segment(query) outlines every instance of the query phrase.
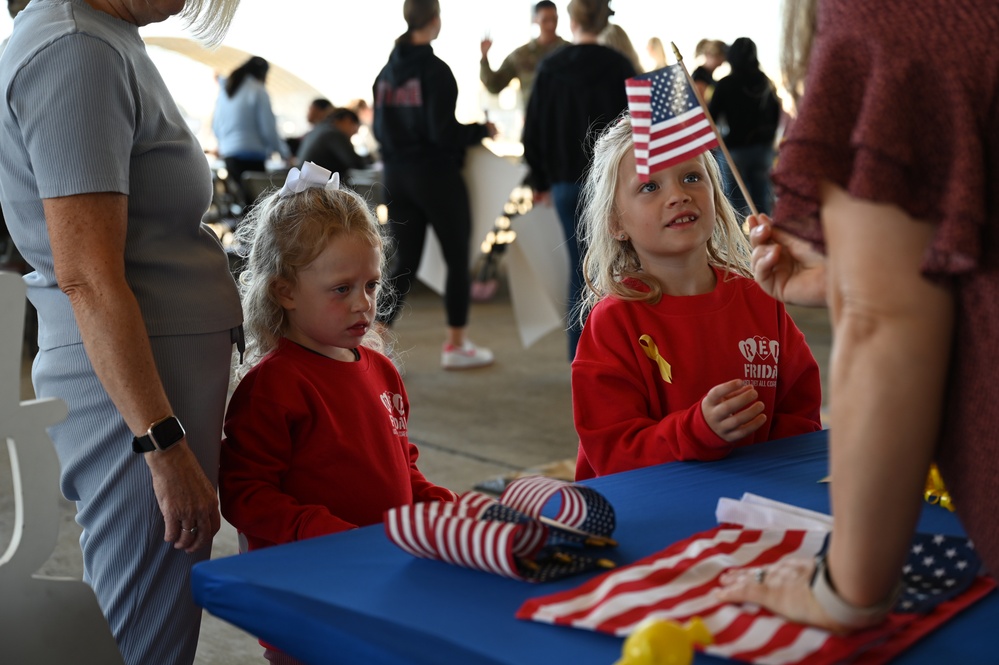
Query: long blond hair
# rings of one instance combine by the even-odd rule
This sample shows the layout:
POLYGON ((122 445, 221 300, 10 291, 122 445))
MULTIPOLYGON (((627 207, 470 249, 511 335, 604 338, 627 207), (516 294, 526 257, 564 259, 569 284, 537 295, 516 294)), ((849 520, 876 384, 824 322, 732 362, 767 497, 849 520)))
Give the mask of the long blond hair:
POLYGON ((628 59, 637 73, 644 73, 644 68, 640 58, 629 37, 622 27, 615 23, 608 23, 598 37, 598 43, 616 50, 628 59))
MULTIPOLYGON (((299 193, 283 197, 275 190, 260 200, 241 222, 236 232, 236 245, 244 263, 238 279, 243 305, 249 367, 276 347, 287 328, 287 314, 278 299, 276 290, 279 280, 294 284, 300 271, 313 262, 332 240, 345 237, 359 238, 382 250, 382 273, 385 277, 385 241, 380 227, 363 198, 348 188, 314 187, 299 193)), ((365 346, 382 352, 384 345, 381 336, 372 329, 361 340, 365 346)), ((390 300, 383 277, 377 300, 381 309, 387 310, 390 300)))
MULTIPOLYGON (((613 235, 614 223, 618 215, 615 203, 621 160, 634 147, 630 115, 626 111, 606 128, 595 143, 592 158, 582 189, 580 223, 581 242, 586 247, 583 270, 586 287, 581 298, 578 314, 581 322, 598 302, 609 295, 623 300, 656 303, 661 299, 663 288, 658 279, 643 271, 639 258, 631 242, 616 240, 613 235), (648 291, 637 289, 627 283, 631 278, 648 286, 648 291)), ((750 278, 749 261, 751 250, 748 240, 741 228, 739 217, 724 194, 719 167, 710 151, 698 156, 704 166, 712 185, 716 218, 713 233, 707 244, 708 263, 750 278)))
POLYGON ((817 20, 817 0, 783 0, 783 27, 780 59, 784 85, 796 103, 803 92, 817 20))

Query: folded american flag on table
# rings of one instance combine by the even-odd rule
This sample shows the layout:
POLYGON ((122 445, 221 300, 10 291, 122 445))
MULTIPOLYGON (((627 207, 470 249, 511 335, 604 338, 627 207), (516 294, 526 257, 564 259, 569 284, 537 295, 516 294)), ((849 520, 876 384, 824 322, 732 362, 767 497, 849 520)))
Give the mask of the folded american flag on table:
POLYGON ((718 578, 727 569, 768 564, 790 557, 812 557, 822 549, 826 535, 823 531, 779 530, 754 530, 721 526, 679 542, 654 555, 591 580, 572 590, 529 600, 519 610, 516 617, 626 636, 647 616, 682 622, 699 615, 714 637, 714 643, 703 650, 707 653, 750 663, 823 665, 841 662, 885 663, 924 635, 995 588, 992 579, 979 575, 980 564, 967 538, 919 534, 914 541, 904 573, 903 593, 888 620, 878 627, 844 636, 784 620, 765 610, 717 602, 711 592, 718 587, 718 578))
POLYGON ((652 173, 692 158, 718 145, 718 139, 690 84, 686 73, 681 64, 676 64, 629 79, 625 82, 632 125, 637 171, 641 181, 645 182, 652 173))
POLYGON ((591 488, 539 476, 522 478, 511 483, 498 500, 478 492, 467 492, 455 503, 423 503, 403 506, 386 511, 384 522, 387 535, 397 546, 417 557, 433 559, 518 579, 539 582, 574 574, 612 563, 604 558, 583 554, 583 548, 594 543, 608 545, 615 525, 614 511, 603 496, 591 488), (546 503, 557 495, 562 499, 555 519, 546 519, 540 514, 546 503))

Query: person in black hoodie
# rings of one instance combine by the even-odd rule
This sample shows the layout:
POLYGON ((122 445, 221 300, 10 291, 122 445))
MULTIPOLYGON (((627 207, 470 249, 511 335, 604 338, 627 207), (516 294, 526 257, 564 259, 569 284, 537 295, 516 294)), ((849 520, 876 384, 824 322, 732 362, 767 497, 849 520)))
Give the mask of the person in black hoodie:
POLYGON ((613 12, 609 7, 609 0, 572 0, 567 6, 574 43, 545 58, 539 66, 526 114, 523 140, 526 160, 530 168, 528 183, 533 189, 535 203, 551 201, 555 206, 566 237, 570 266, 567 325, 569 361, 573 360, 581 329, 574 315, 583 285, 583 278, 576 232, 578 221, 577 211, 582 177, 589 161, 592 143, 604 127, 628 108, 624 81, 637 74, 629 59, 612 48, 598 44, 598 39, 613 12))
POLYGON ((396 295, 389 312, 378 320, 387 325, 396 319, 420 264, 428 224, 432 226, 440 242, 447 268, 444 300, 447 319, 447 337, 442 350, 442 367, 450 370, 484 366, 493 363, 492 351, 475 345, 465 336, 470 302, 470 270, 471 214, 468 194, 461 171, 466 148, 496 134, 493 123, 464 125, 454 118, 458 87, 450 68, 434 54, 430 44, 441 31, 439 0, 405 0, 402 7, 408 30, 397 39, 393 51, 374 84, 374 133, 381 146, 390 220, 387 228, 395 243, 395 254, 389 276, 396 295))

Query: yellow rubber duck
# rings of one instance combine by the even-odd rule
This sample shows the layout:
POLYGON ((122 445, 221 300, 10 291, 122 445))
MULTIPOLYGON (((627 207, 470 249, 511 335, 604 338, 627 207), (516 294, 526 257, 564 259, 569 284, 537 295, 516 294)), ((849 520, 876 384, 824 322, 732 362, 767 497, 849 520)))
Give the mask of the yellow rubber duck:
POLYGON ((640 623, 624 642, 622 656, 614 665, 688 665, 693 661, 694 645, 704 646, 712 643, 713 639, 709 631, 699 617, 693 617, 684 625, 664 619, 647 619, 640 623))

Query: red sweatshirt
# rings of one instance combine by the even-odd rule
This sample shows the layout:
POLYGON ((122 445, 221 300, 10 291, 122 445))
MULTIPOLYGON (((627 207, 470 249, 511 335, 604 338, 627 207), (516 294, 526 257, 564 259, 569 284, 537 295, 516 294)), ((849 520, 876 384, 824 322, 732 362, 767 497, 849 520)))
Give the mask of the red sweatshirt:
POLYGON ((250 550, 381 522, 386 509, 423 500, 455 500, 455 494, 428 481, 416 466, 418 451, 407 439, 408 399, 398 372, 386 357, 361 346, 359 362, 339 362, 308 350, 288 340, 281 340, 279 347, 260 361, 240 382, 227 408, 221 457, 219 486, 222 515, 247 538, 250 550))
POLYGON ((717 286, 711 293, 684 297, 664 296, 657 305, 606 298, 588 316, 572 367, 573 416, 580 441, 575 478, 582 479, 677 460, 715 460, 727 456, 734 447, 820 430, 821 391, 818 367, 803 337, 781 304, 768 296, 753 281, 718 270, 717 286), (725 442, 708 427, 699 404, 711 387, 738 378, 757 389, 767 420, 755 433, 733 444, 725 442), (669 367, 671 383, 664 380, 660 366, 648 357, 640 338, 647 335, 669 367))

